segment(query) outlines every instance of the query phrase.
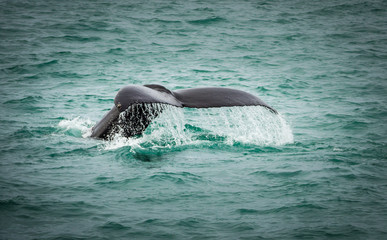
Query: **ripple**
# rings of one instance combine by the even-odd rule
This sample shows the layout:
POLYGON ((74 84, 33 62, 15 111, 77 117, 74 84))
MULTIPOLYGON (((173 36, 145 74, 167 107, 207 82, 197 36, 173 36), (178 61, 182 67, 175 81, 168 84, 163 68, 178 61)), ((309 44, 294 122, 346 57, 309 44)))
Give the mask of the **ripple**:
POLYGON ((279 172, 271 171, 265 171, 259 170, 253 172, 249 174, 252 175, 258 175, 265 176, 273 178, 278 178, 276 177, 284 178, 295 177, 303 174, 305 173, 301 170, 291 171, 277 171, 279 172))
POLYGON ((97 177, 95 184, 97 185, 104 186, 108 188, 119 189, 125 186, 130 185, 139 181, 143 179, 139 177, 137 177, 129 178, 121 180, 114 180, 111 178, 106 178, 106 179, 99 177, 98 179, 97 177))
POLYGON ((95 42, 103 40, 99 37, 85 37, 74 35, 65 35, 63 36, 54 36, 44 37, 44 40, 47 41, 56 41, 61 42, 59 41, 77 42, 95 42))
POLYGON ((101 226, 97 227, 100 229, 105 230, 119 230, 117 231, 123 230, 127 230, 131 229, 131 227, 122 225, 122 224, 115 222, 110 221, 108 222, 107 222, 101 226))
POLYGON ((3 103, 6 104, 32 104, 40 102, 44 99, 43 98, 42 96, 27 96, 19 99, 9 100, 3 103))
POLYGON ((176 173, 166 172, 159 172, 161 173, 157 173, 149 177, 149 180, 154 181, 163 181, 172 182, 178 184, 185 184, 192 183, 203 182, 202 176, 201 178, 200 176, 187 172, 176 173))
POLYGON ((226 22, 226 19, 219 17, 211 17, 207 18, 200 19, 188 21, 187 22, 194 25, 209 25, 218 23, 222 22, 226 22))

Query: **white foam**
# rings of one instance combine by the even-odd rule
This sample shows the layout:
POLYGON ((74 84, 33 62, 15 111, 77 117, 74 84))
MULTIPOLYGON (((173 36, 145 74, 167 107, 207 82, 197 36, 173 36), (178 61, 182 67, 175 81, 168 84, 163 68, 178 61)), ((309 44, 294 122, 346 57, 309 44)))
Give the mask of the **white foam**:
POLYGON ((59 127, 64 129, 65 131, 72 130, 77 130, 81 132, 81 136, 84 138, 86 138, 90 136, 91 134, 91 127, 94 123, 91 120, 87 119, 83 119, 80 117, 76 117, 72 119, 65 119, 59 122, 58 125, 59 127))

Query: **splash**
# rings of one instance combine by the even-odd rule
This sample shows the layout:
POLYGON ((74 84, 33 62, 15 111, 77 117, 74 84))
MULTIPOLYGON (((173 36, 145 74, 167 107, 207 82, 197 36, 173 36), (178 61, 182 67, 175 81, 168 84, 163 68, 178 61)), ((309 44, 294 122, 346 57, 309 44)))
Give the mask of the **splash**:
MULTIPOLYGON (((110 150, 127 146, 131 146, 131 151, 135 151, 141 149, 150 149, 171 148, 175 146, 180 146, 192 144, 191 134, 184 128, 185 120, 184 109, 175 107, 168 105, 163 105, 156 108, 159 109, 163 109, 161 114, 156 118, 154 120, 140 137, 135 137, 127 138, 122 136, 125 129, 119 128, 118 132, 109 139, 109 141, 105 141, 105 150, 110 150)), ((151 106, 154 107, 155 103, 151 106)))
MULTIPOLYGON (((150 108, 158 110, 154 119, 141 135, 127 138, 124 133, 128 130, 120 126, 123 124, 118 124, 116 129, 108 141, 101 141, 100 147, 104 150, 112 150, 124 147, 129 147, 131 152, 137 152, 143 150, 155 150, 186 146, 198 146, 216 144, 234 145, 237 144, 251 144, 261 146, 276 146, 293 143, 293 134, 290 127, 281 114, 275 114, 263 107, 257 106, 233 107, 199 109, 179 108, 168 105, 157 106, 154 104, 149 104, 150 108)), ((63 120, 59 122, 58 126, 63 129, 66 134, 85 138, 91 136, 91 128, 93 124, 90 120, 77 117, 76 118, 63 120)), ((134 114, 139 108, 132 108, 134 114)), ((120 117, 121 118, 128 113, 122 113, 120 117)))
POLYGON ((88 138, 91 134, 91 128, 93 124, 92 120, 87 119, 83 119, 79 117, 76 117, 72 119, 67 119, 63 120, 58 123, 58 126, 66 132, 64 133, 78 137, 88 138))
POLYGON ((240 143, 266 146, 271 145, 277 146, 294 142, 291 128, 280 114, 274 114, 267 109, 259 106, 237 107, 212 108, 204 109, 188 109, 179 108, 167 105, 158 108, 164 111, 154 120, 140 137, 128 138, 123 137, 123 129, 120 129, 117 134, 111 137, 110 141, 105 141, 103 149, 108 150, 129 146, 132 151, 137 151, 143 149, 161 149, 185 146, 190 145, 201 145, 210 143, 219 142, 223 144, 232 145, 240 143))
POLYGON ((293 136, 291 128, 280 114, 274 114, 269 110, 263 107, 255 106, 246 106, 244 107, 232 107, 222 108, 200 109, 197 114, 198 116, 194 121, 196 126, 206 130, 208 136, 224 139, 224 143, 231 145, 238 143, 261 145, 273 145, 277 146, 293 142, 293 136))

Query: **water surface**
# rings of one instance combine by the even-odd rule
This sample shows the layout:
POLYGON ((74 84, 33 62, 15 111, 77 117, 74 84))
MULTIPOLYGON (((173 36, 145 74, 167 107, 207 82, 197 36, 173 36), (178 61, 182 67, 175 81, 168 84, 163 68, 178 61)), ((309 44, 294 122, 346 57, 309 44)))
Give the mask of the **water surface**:
POLYGON ((387 4, 383 1, 239 1, 147 1, 116 1, 112 3, 100 1, 65 2, 66 1, 0 1, 0 235, 2 239, 283 239, 384 239, 387 233, 387 150, 387 98, 387 4), (172 90, 193 87, 219 86, 244 90, 261 98, 281 114, 276 116, 261 107, 245 107, 195 110, 170 108, 147 129, 143 136, 127 140, 118 136, 110 142, 87 138, 91 128, 112 107, 115 94, 125 84, 160 84, 172 90))

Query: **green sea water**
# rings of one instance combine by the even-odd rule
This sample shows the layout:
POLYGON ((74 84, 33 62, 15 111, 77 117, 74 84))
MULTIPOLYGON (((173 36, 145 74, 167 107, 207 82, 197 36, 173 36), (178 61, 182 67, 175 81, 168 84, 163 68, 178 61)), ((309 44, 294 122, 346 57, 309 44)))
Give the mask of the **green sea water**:
POLYGON ((354 0, 332 1, 279 0, 269 1, 55 1, 10 1, 0 0, 0 239, 386 239, 387 232, 387 2, 382 0, 368 1, 354 0), (245 91, 259 97, 280 113, 276 115, 261 107, 240 107, 209 109, 182 109, 170 107, 154 121, 142 136, 129 139, 117 136, 111 142, 89 138, 91 128, 112 107, 115 93, 126 84, 160 84, 172 90, 196 87, 228 87, 245 91))

